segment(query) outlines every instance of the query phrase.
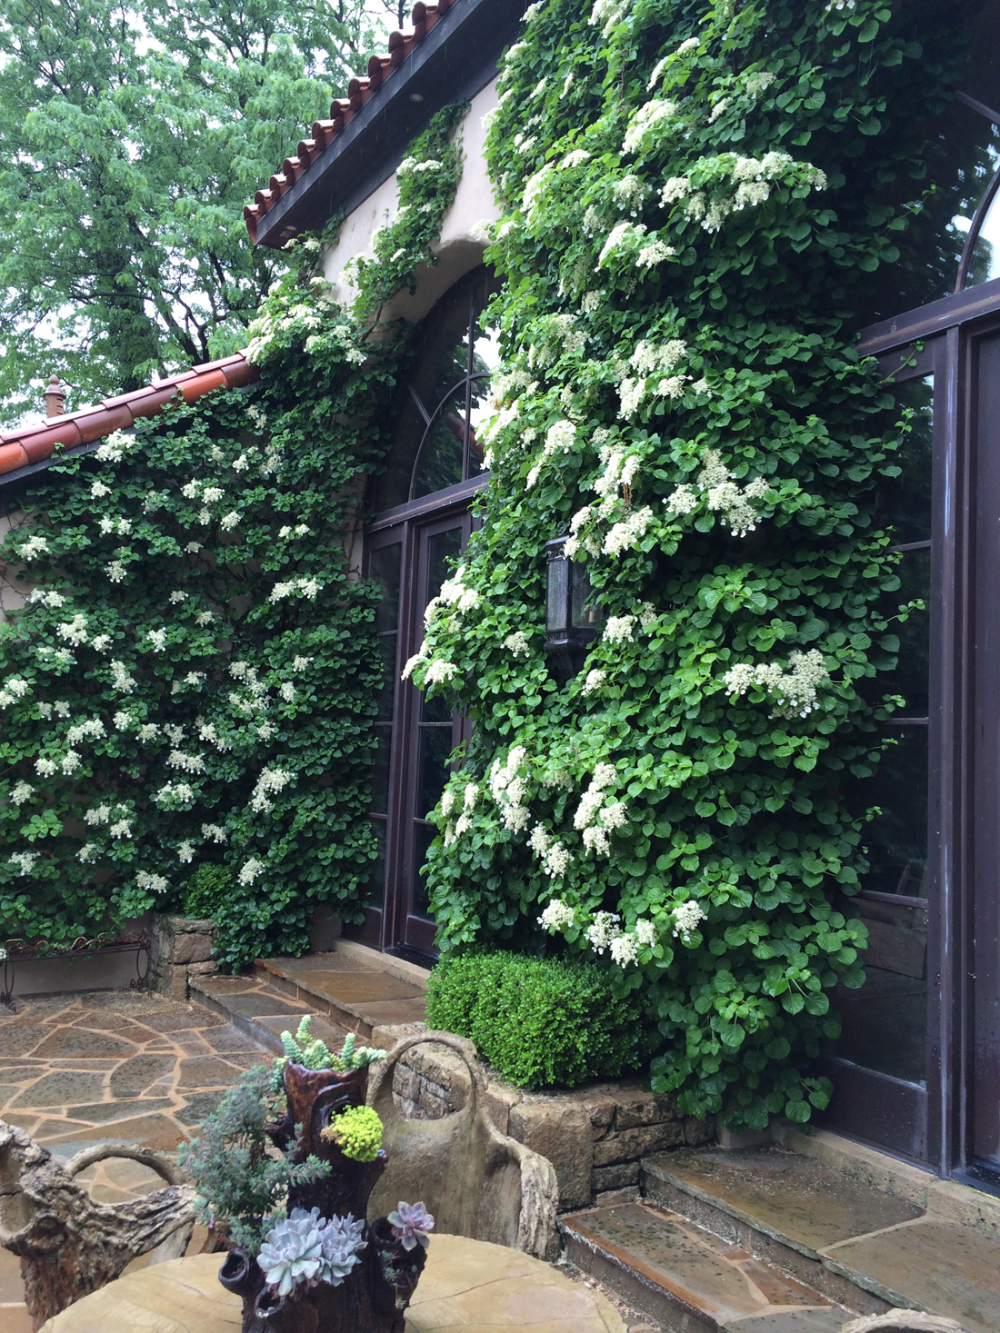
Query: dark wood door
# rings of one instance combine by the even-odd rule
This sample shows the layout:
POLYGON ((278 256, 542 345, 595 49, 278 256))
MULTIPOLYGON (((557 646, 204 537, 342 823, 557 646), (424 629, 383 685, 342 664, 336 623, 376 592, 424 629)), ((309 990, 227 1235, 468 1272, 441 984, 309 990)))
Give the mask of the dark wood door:
POLYGON ((406 661, 417 652, 424 634, 424 613, 470 536, 472 524, 467 493, 433 506, 405 506, 410 512, 387 518, 366 536, 366 573, 382 585, 383 595, 377 615, 377 629, 382 647, 384 675, 376 724, 378 747, 373 779, 371 818, 380 849, 371 877, 364 926, 346 933, 378 948, 434 957, 435 926, 430 914, 424 867, 427 851, 438 829, 427 817, 438 801, 448 774, 451 752, 464 736, 464 720, 440 699, 428 698, 401 674, 406 661))

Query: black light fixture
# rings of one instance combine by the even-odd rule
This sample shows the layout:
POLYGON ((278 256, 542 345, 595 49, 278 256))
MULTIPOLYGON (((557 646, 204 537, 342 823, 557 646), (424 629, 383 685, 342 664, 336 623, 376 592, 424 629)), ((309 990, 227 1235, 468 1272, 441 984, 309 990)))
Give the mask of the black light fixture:
POLYGON ((598 636, 600 617, 585 564, 568 558, 565 548, 568 539, 564 536, 546 542, 546 625, 545 650, 551 655, 554 673, 560 680, 568 680, 580 671, 590 646, 598 636))

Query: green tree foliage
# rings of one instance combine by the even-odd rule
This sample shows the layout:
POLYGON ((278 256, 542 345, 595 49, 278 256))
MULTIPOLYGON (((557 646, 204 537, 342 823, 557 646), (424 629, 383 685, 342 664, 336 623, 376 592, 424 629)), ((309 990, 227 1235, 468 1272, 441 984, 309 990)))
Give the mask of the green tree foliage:
POLYGON ((468 552, 433 609, 426 643, 410 668, 422 685, 447 694, 474 719, 473 738, 437 813, 443 834, 430 851, 431 906, 446 950, 476 944, 597 955, 625 991, 640 992, 661 1029, 653 1086, 679 1092, 683 1110, 757 1127, 777 1112, 804 1121, 830 1094, 808 1065, 838 1028, 829 1000, 835 984, 860 985, 864 929, 842 906, 865 870, 865 812, 852 805, 852 786, 876 767, 893 701, 882 698, 899 644, 889 620, 906 615, 889 533, 879 530, 877 496, 899 473, 907 434, 873 362, 860 363, 852 344, 885 269, 897 261, 924 209, 924 145, 936 133, 930 116, 947 102, 948 28, 928 26, 926 5, 715 0, 598 0, 586 14, 574 0, 532 5, 522 39, 506 55, 487 159, 507 208, 489 255, 504 280, 491 312, 500 329, 505 371, 494 387, 500 412, 487 434, 493 475, 468 552), (546 541, 563 534, 589 574, 605 626, 580 675, 565 685, 553 680, 543 648, 546 541))
POLYGON ((150 376, 227 353, 245 342, 245 329, 283 262, 269 250, 252 251, 243 221, 242 206, 267 180, 314 119, 327 116, 331 94, 343 93, 351 71, 362 66, 369 44, 377 44, 363 1, 236 0, 232 5, 205 0, 151 0, 138 11, 110 0, 6 0, 0 12, 0 411, 8 422, 38 403, 39 378, 57 371, 72 385, 71 407, 146 383, 150 376))

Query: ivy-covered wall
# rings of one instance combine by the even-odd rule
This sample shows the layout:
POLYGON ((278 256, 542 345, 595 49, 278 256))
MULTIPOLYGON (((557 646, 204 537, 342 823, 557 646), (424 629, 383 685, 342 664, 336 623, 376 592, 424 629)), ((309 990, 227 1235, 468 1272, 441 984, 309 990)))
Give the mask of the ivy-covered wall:
POLYGON ((262 380, 253 389, 170 410, 136 431, 109 436, 92 456, 56 464, 27 494, 0 547, 9 587, 34 585, 26 604, 8 596, 8 617, 0 626, 0 944, 36 941, 58 947, 156 908, 178 911, 195 872, 220 926, 217 949, 223 962, 240 967, 266 951, 296 953, 305 948, 313 907, 324 901, 347 920, 358 918, 375 846, 367 814, 376 694, 383 672, 372 625, 378 593, 350 564, 365 478, 382 462, 397 368, 407 351, 411 329, 377 324, 380 310, 427 259, 461 175, 460 153, 448 138, 463 109, 443 111, 415 143, 401 173, 400 215, 380 234, 373 259, 359 265, 354 303, 342 309, 317 271, 320 240, 303 240, 255 323, 246 356, 262 366, 262 380))
POLYGON ((802 1122, 830 1093, 808 1066, 839 1027, 829 1005, 834 984, 860 985, 864 928, 841 909, 865 870, 866 812, 853 793, 878 762, 893 701, 884 681, 896 663, 898 621, 923 610, 902 605, 890 532, 879 528, 879 501, 897 484, 907 429, 873 362, 859 363, 852 340, 895 281, 903 309, 921 282, 911 243, 935 205, 923 154, 959 56, 941 5, 825 0, 599 0, 586 12, 571 0, 531 5, 522 40, 507 53, 487 152, 506 210, 488 255, 504 281, 493 307, 505 360, 489 442, 493 476, 468 553, 430 611, 425 645, 407 668, 424 688, 446 694, 473 717, 473 739, 437 813, 442 833, 429 855, 433 910, 446 950, 486 944, 602 957, 626 990, 641 989, 658 1026, 653 1087, 679 1091, 685 1112, 720 1112, 733 1127, 763 1125, 776 1112, 802 1122), (543 649, 545 541, 564 534, 595 588, 604 630, 574 681, 554 681, 543 649))

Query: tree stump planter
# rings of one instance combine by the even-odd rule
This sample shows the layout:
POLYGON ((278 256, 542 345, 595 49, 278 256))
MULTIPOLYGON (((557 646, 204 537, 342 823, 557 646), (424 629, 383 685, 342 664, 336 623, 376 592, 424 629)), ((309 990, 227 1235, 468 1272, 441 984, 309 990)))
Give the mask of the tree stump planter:
MULTIPOLYGON (((242 1333, 405 1333, 405 1311, 425 1262, 426 1252, 420 1244, 408 1251, 396 1240, 388 1220, 383 1217, 365 1225, 359 1261, 340 1283, 297 1284, 284 1298, 268 1287, 258 1261, 239 1246, 232 1248, 218 1276, 223 1286, 243 1299, 242 1333)), ((283 1151, 293 1140, 297 1124, 303 1126, 295 1161, 302 1162, 311 1154, 331 1164, 327 1178, 289 1190, 288 1208, 317 1209, 323 1218, 351 1216, 357 1220, 366 1218, 369 1194, 387 1165, 384 1153, 373 1161, 361 1162, 347 1157, 335 1143, 322 1137, 322 1131, 347 1107, 364 1105, 368 1070, 348 1071, 312 1070, 289 1061, 283 1073, 288 1110, 284 1118, 267 1130, 270 1138, 283 1151)))

